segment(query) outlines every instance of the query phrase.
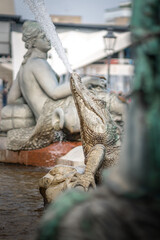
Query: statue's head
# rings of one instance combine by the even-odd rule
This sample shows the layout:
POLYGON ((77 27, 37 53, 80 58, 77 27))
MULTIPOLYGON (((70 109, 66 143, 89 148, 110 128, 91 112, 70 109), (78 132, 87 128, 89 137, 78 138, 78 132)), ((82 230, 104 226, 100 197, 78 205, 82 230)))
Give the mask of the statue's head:
POLYGON ((26 21, 23 25, 23 34, 22 39, 25 43, 25 47, 28 49, 34 48, 35 47, 39 48, 39 47, 45 48, 43 49, 47 52, 51 47, 50 41, 46 38, 45 34, 40 25, 38 22, 30 21, 26 21), (43 44, 43 47, 42 46, 43 44))
POLYGON ((24 55, 24 59, 22 63, 23 64, 25 64, 30 56, 34 48, 37 48, 42 51, 47 53, 51 48, 51 44, 49 40, 47 39, 45 34, 40 25, 38 22, 30 21, 25 21, 23 25, 23 32, 22 39, 25 43, 25 46, 28 50, 26 54, 24 55))

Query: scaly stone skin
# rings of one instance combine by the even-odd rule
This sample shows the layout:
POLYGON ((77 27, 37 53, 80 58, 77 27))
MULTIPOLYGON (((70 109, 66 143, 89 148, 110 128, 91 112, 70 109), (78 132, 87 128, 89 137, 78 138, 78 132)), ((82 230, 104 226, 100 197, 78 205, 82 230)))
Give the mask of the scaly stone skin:
POLYGON ((88 190, 90 185, 95 188, 95 179, 96 183, 100 182, 101 173, 102 169, 110 166, 114 164, 117 160, 119 153, 120 147, 116 145, 118 139, 117 128, 115 123, 107 110, 104 102, 98 99, 82 84, 80 76, 76 73, 72 73, 70 80, 72 93, 78 113, 80 121, 81 131, 80 129, 82 143, 85 157, 85 161, 86 167, 84 175, 77 174, 71 181, 73 181, 73 187, 80 185, 86 190, 88 190))

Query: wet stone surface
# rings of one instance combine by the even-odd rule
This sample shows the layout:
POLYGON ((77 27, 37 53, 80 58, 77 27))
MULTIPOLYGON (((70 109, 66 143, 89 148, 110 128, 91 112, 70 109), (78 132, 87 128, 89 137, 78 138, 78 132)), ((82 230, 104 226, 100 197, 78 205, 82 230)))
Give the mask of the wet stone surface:
POLYGON ((38 187, 38 180, 48 172, 48 169, 44 168, 32 167, 10 164, 5 164, 1 163, 0 166, 0 240, 34 240, 38 223, 43 213, 43 200, 39 192, 38 187))

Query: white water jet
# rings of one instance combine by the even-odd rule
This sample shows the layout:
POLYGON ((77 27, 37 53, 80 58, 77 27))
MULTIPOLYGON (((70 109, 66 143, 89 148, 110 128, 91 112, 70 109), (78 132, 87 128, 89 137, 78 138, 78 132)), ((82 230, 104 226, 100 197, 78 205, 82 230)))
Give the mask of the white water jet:
POLYGON ((44 0, 24 0, 24 2, 26 2, 30 9, 33 13, 37 21, 41 26, 46 35, 46 37, 50 40, 52 45, 55 49, 58 55, 64 64, 67 70, 71 73, 73 72, 69 63, 68 59, 66 55, 63 47, 58 35, 56 31, 56 28, 51 19, 49 15, 45 6, 44 0))

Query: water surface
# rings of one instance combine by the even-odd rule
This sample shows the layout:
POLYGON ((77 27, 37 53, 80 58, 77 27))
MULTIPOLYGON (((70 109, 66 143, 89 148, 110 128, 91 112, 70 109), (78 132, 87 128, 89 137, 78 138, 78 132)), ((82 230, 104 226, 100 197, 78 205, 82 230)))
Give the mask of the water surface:
POLYGON ((43 200, 39 192, 38 187, 38 181, 48 170, 44 168, 31 167, 19 165, 9 164, 4 164, 0 163, 0 240, 31 240, 35 239, 36 229, 40 218, 43 213, 43 200))

